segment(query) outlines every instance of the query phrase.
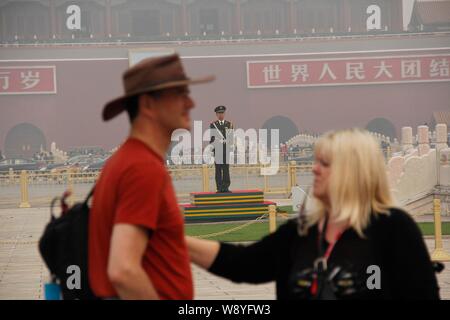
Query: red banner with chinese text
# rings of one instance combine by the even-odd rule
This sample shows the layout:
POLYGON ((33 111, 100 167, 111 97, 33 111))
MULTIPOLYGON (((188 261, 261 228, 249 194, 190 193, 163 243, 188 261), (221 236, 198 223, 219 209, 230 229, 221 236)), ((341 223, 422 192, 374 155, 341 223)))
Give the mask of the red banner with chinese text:
POLYGON ((428 82, 450 81, 450 54, 440 55, 434 55, 373 57, 351 58, 305 59, 291 60, 247 61, 247 84, 249 88, 293 87, 310 86, 357 85, 428 82))
POLYGON ((51 94, 56 93, 56 81, 55 66, 7 66, 9 67, 2 66, 0 69, 0 95, 11 94, 51 94))

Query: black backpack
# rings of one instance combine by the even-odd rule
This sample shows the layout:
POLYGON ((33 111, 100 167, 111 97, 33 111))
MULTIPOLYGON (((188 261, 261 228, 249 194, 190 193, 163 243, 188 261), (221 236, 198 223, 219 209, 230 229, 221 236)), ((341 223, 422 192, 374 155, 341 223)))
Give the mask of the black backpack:
POLYGON ((91 289, 89 284, 88 271, 88 230, 90 209, 88 203, 93 193, 93 188, 88 195, 84 202, 75 204, 69 209, 65 202, 65 198, 69 195, 66 191, 62 198, 54 198, 51 204, 51 220, 47 225, 43 234, 39 242, 39 250, 42 257, 50 271, 52 279, 57 282, 60 286, 63 299, 71 300, 76 299, 91 300, 96 298, 91 289), (53 213, 53 208, 57 200, 61 200, 62 213, 60 217, 56 217, 53 213), (80 286, 73 286, 73 276, 78 272, 80 286), (72 285, 68 285, 68 279, 72 276, 69 281, 72 285))

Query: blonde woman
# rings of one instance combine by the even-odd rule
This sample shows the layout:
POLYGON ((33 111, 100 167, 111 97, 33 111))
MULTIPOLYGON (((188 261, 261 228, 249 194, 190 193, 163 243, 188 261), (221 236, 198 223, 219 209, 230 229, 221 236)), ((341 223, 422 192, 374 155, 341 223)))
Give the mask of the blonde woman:
POLYGON ((249 246, 235 245, 187 237, 188 248, 193 262, 215 274, 237 282, 260 283, 276 281, 277 299, 439 299, 439 289, 431 260, 419 229, 411 217, 401 209, 395 207, 388 184, 384 160, 377 142, 368 132, 356 129, 328 133, 319 139, 315 146, 314 181, 312 193, 314 202, 306 215, 300 214, 298 219, 291 220, 281 226, 276 232, 249 246))

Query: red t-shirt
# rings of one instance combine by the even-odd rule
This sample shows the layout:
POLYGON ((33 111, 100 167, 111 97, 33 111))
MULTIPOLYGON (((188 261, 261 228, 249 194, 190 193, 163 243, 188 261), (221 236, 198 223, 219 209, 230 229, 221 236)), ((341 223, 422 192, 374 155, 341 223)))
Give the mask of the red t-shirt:
POLYGON ((89 227, 89 274, 90 284, 95 294, 100 297, 113 297, 118 296, 108 277, 107 269, 112 232, 114 224, 121 223, 139 225, 152 231, 145 253, 142 259, 142 265, 152 282, 161 299, 193 299, 193 285, 188 252, 184 237, 184 221, 178 206, 170 177, 162 158, 140 140, 129 138, 111 158, 106 163, 96 184, 92 204, 89 227))

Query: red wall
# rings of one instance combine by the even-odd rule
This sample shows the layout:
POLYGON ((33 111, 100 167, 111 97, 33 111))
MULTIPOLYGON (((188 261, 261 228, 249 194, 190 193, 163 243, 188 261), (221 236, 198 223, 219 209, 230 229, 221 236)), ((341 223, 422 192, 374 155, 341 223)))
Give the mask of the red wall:
MULTIPOLYGON (((448 82, 432 83, 348 86, 293 88, 248 89, 246 85, 246 60, 257 60, 257 58, 232 58, 184 59, 187 73, 191 76, 213 73, 218 79, 212 84, 194 86, 190 89, 197 105, 193 112, 192 119, 210 122, 215 116, 213 110, 217 105, 226 105, 228 109, 227 117, 234 122, 237 127, 247 128, 252 127, 258 128, 272 116, 281 115, 291 118, 297 125, 300 131, 319 132, 332 129, 356 126, 365 127, 370 120, 380 117, 390 120, 396 127, 398 136, 403 125, 415 126, 431 121, 433 111, 450 110, 450 86, 448 82)), ((0 96, 0 148, 2 150, 7 132, 15 125, 24 122, 29 122, 40 128, 46 136, 48 147, 53 140, 62 149, 78 146, 100 146, 110 149, 122 141, 128 130, 127 117, 123 115, 107 123, 103 123, 100 116, 104 103, 122 94, 121 75, 128 65, 128 60, 99 61, 16 62, 12 63, 1 62, 0 66, 37 65, 56 65, 58 94, 0 96)))

